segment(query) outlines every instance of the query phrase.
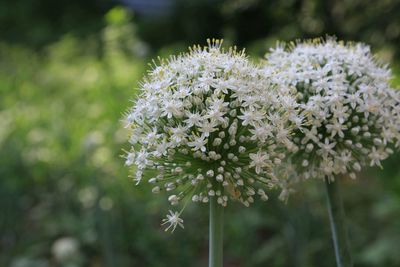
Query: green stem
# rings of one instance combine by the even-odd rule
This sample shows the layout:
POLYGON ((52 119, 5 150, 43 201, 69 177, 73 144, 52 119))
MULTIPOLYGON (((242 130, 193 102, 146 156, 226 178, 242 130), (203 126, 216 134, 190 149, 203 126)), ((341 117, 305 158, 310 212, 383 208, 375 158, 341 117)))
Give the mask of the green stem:
POLYGON ((224 207, 217 203, 217 197, 210 197, 210 221, 209 228, 210 226, 209 233, 209 267, 223 267, 223 219, 224 207))
POLYGON ((344 212, 343 203, 340 193, 339 186, 339 177, 334 182, 330 182, 326 179, 325 183, 326 183, 327 200, 329 217, 334 248, 337 267, 352 267, 353 265, 350 251, 345 220, 345 216, 344 212))

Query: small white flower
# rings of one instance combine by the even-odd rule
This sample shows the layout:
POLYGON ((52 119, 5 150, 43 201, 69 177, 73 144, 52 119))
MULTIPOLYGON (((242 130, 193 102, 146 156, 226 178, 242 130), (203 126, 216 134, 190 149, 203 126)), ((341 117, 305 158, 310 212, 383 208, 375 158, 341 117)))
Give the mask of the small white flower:
POLYGON ((146 168, 146 166, 150 165, 151 162, 148 159, 149 154, 148 153, 146 150, 143 149, 136 153, 135 161, 135 165, 139 168, 137 169, 142 169, 146 168))
POLYGON ((172 195, 170 196, 169 196, 168 200, 171 204, 172 205, 177 205, 179 203, 179 199, 176 195, 172 195))
POLYGON ((181 125, 176 126, 178 127, 172 127, 170 128, 171 134, 170 138, 173 143, 180 143, 186 141, 187 133, 187 128, 181 125))
POLYGON ((262 170, 266 165, 267 167, 268 156, 265 152, 259 151, 255 154, 256 153, 251 153, 249 154, 251 161, 249 167, 255 167, 255 170, 257 174, 260 174, 262 170))
POLYGON ((184 123, 185 121, 187 127, 198 126, 199 128, 202 124, 203 116, 198 113, 193 113, 189 111, 186 113, 187 119, 184 120, 184 123))
POLYGON ((245 109, 241 109, 241 111, 242 115, 238 116, 243 122, 241 123, 245 126, 249 124, 253 124, 254 123, 259 122, 266 117, 266 115, 264 111, 255 110, 245 109))
POLYGON ((192 146, 194 151, 200 150, 200 151, 204 152, 206 151, 206 147, 205 146, 208 142, 208 140, 205 135, 201 135, 200 137, 194 137, 193 136, 194 140, 190 142, 188 142, 188 144, 191 148, 192 146))
POLYGON ((180 226, 183 230, 184 228, 183 222, 184 223, 183 219, 179 217, 180 215, 180 213, 178 212, 174 212, 170 210, 169 209, 169 214, 166 215, 167 218, 164 219, 163 218, 161 226, 162 225, 168 224, 168 227, 164 230, 167 231, 171 229, 171 232, 174 232, 177 226, 180 226))
POLYGON ((335 149, 334 149, 336 145, 336 142, 334 142, 330 143, 330 140, 327 138, 325 138, 325 142, 324 143, 320 142, 319 141, 318 145, 320 148, 317 152, 324 157, 328 156, 329 155, 335 155, 336 153, 335 149))
POLYGON ((162 109, 162 116, 166 116, 170 120, 173 116, 180 117, 183 115, 183 103, 178 100, 170 99, 166 99, 164 101, 161 111, 162 109))
POLYGON ((318 143, 318 134, 317 127, 313 126, 311 129, 311 130, 304 128, 306 129, 303 129, 304 136, 302 140, 301 139, 301 144, 305 144, 309 141, 311 140, 312 141, 315 143, 318 143))
POLYGON ((217 130, 218 123, 216 121, 212 120, 213 121, 205 120, 201 125, 199 131, 206 137, 208 137, 210 134, 211 133, 217 130))
POLYGON ((130 166, 133 164, 134 164, 135 154, 134 152, 128 152, 125 157, 126 158, 125 165, 130 166))
POLYGON ((384 152, 378 150, 374 147, 372 147, 372 149, 371 153, 368 154, 368 158, 369 157, 371 161, 370 162, 370 166, 378 166, 382 168, 380 161, 386 158, 386 156, 384 152))
MULTIPOLYGON (((344 130, 347 130, 347 126, 342 124, 344 120, 343 118, 342 122, 341 124, 339 121, 340 120, 333 120, 332 124, 327 124, 326 127, 328 133, 331 133, 331 138, 333 138, 337 135, 342 138, 344 138, 344 130)), ((342 118, 344 117, 340 117, 342 118)))

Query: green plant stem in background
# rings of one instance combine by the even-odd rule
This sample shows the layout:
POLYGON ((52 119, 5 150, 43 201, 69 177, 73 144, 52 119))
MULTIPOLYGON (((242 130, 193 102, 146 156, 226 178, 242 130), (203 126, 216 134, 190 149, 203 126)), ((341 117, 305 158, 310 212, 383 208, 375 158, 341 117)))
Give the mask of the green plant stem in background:
POLYGON ((352 267, 353 265, 349 245, 346 225, 344 212, 343 203, 340 193, 339 182, 339 177, 333 182, 329 182, 327 178, 325 181, 326 185, 327 200, 329 217, 334 248, 337 267, 352 267))
POLYGON ((217 197, 210 197, 210 213, 209 236, 209 267, 223 267, 223 219, 224 207, 217 203, 217 197))

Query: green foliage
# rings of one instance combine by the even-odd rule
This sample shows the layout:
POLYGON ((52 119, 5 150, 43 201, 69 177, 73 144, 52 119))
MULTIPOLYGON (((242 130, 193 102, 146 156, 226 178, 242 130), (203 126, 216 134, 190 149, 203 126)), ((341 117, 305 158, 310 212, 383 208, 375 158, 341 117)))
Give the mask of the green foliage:
POLYGON ((398 43, 400 42, 400 21, 398 17, 400 10, 400 2, 396 0, 375 1, 369 0, 335 1, 311 0, 206 0, 175 0, 175 7, 170 14, 157 19, 144 17, 137 20, 140 26, 140 36, 153 47, 158 49, 175 42, 184 42, 187 46, 196 43, 201 43, 207 38, 213 37, 226 39, 239 46, 249 48, 259 55, 264 55, 266 47, 265 43, 274 45, 277 40, 291 41, 300 38, 311 38, 323 36, 327 34, 336 36, 341 39, 367 42, 375 48, 385 48, 388 55, 398 59, 400 55, 398 43))
POLYGON ((167 0, 148 0, 147 8, 153 8, 156 16, 144 16, 138 9, 139 14, 133 18, 117 8, 107 15, 104 21, 103 16, 113 7, 126 1, 96 0, 81 1, 77 0, 3 0, 0 4, 0 41, 14 42, 28 44, 40 48, 71 32, 82 37, 101 31, 105 23, 127 19, 137 22, 139 35, 155 52, 164 47, 180 43, 186 47, 195 43, 203 43, 206 38, 224 38, 241 47, 253 47, 255 54, 264 54, 265 43, 274 45, 277 40, 290 41, 297 38, 309 38, 327 35, 335 35, 342 39, 360 41, 371 44, 375 48, 385 48, 387 56, 399 59, 400 23, 398 16, 400 12, 400 2, 396 0, 373 1, 369 0, 336 1, 308 0, 167 0), (172 7, 166 9, 163 5, 172 7))
POLYGON ((84 36, 91 32, 99 31, 104 25, 102 20, 104 15, 113 5, 112 1, 108 0, 88 0, 84 1, 76 0, 60 0, 56 1, 48 0, 2 0, 0 3, 0 41, 6 41, 16 43, 23 43, 39 47, 55 41, 64 34, 72 31, 80 36, 84 36))

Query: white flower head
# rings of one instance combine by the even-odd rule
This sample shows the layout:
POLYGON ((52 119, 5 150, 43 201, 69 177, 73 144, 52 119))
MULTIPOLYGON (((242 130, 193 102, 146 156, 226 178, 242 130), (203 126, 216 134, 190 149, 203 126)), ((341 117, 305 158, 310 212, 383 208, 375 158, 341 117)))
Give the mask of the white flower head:
MULTIPOLYGON (((134 106, 126 113, 126 126, 130 132, 130 141, 132 148, 126 156, 126 165, 135 166, 136 182, 147 180, 154 185, 153 192, 158 193, 174 191, 168 198, 172 205, 177 205, 186 200, 207 204, 209 197, 215 197, 220 205, 226 206, 229 199, 235 199, 247 206, 254 201, 254 192, 264 192, 258 196, 263 200, 269 199, 261 187, 271 188, 280 186, 273 174, 274 167, 280 163, 286 149, 294 150, 296 146, 290 140, 292 125, 299 120, 295 100, 287 86, 280 86, 262 73, 261 68, 249 62, 243 51, 238 51, 234 48, 224 50, 221 46, 221 41, 214 40, 206 47, 194 46, 189 52, 163 60, 151 70, 141 85, 141 93, 134 106)), ((168 216, 167 221, 174 230, 180 221, 175 213, 168 216)))
POLYGON ((326 41, 316 40, 292 44, 287 47, 281 45, 267 53, 264 73, 268 74, 272 73, 277 82, 290 86, 297 92, 297 102, 301 109, 301 116, 305 118, 305 122, 293 132, 294 142, 298 145, 299 151, 292 156, 290 161, 296 164, 295 172, 302 178, 322 178, 327 177, 332 180, 336 174, 348 174, 351 178, 365 166, 381 166, 381 160, 385 159, 392 151, 389 147, 399 144, 400 134, 400 99, 398 91, 391 89, 389 83, 391 76, 390 70, 377 62, 371 53, 369 47, 363 44, 338 42, 334 39, 328 37, 326 41))

